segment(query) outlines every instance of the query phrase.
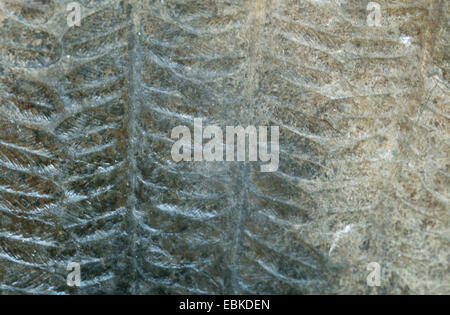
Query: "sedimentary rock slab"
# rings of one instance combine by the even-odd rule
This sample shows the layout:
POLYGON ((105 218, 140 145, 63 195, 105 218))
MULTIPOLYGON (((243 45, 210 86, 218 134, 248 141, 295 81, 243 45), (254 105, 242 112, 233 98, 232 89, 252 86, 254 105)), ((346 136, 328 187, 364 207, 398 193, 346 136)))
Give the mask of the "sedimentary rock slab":
POLYGON ((375 1, 331 0, 120 0, 79 1, 81 12, 80 26, 68 26, 67 0, 1 0, 0 13, 0 293, 233 294, 281 294, 376 293, 381 294, 450 293, 449 258, 449 52, 449 2, 444 0, 375 1), (261 162, 174 162, 171 156, 173 127, 184 125, 193 129, 194 118, 201 118, 206 126, 280 126, 278 171, 261 173, 261 162), (81 266, 81 286, 67 286, 68 264, 75 262, 81 266), (381 266, 380 286, 368 286, 369 263, 381 266))

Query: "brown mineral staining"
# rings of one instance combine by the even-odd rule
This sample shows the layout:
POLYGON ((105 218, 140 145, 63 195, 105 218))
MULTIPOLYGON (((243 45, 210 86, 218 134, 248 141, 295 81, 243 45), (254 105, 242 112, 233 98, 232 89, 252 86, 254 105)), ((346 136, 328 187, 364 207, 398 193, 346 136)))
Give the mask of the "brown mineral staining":
POLYGON ((54 11, 54 4, 53 0, 45 0, 23 1, 7 0, 3 0, 0 4, 0 9, 1 9, 8 14, 14 15, 16 17, 28 21, 32 23, 41 24, 47 22, 49 18, 53 15, 54 11))

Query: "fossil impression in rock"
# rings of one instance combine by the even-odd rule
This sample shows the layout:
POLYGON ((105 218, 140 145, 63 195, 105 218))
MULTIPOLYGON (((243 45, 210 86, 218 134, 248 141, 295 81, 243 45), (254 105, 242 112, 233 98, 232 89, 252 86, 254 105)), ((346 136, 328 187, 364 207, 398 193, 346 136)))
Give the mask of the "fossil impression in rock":
POLYGON ((345 0, 129 0, 79 0, 82 9, 80 26, 67 26, 67 0, 0 0, 0 294, 35 293, 205 294, 450 293, 449 258, 449 1, 441 0, 376 1, 381 9, 380 25, 367 25, 367 1, 345 0), (219 126, 280 126, 280 160, 277 172, 261 173, 259 162, 174 162, 171 157, 171 129, 182 124, 192 128, 194 117, 219 126), (66 265, 75 262, 82 266, 80 287, 68 287, 66 265), (381 265, 381 286, 371 288, 366 282, 370 262, 381 265))

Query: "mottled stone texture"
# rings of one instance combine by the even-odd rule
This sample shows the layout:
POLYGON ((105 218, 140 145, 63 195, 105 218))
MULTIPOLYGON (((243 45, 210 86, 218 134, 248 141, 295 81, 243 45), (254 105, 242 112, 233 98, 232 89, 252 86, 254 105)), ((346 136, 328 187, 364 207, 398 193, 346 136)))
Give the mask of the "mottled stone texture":
POLYGON ((0 0, 0 293, 41 293, 200 294, 204 293, 261 294, 346 293, 369 294, 450 293, 449 238, 449 0, 377 0, 382 10, 381 27, 367 27, 367 0, 117 0, 79 1, 82 5, 81 27, 67 27, 67 0, 0 0), (280 167, 276 173, 260 173, 259 162, 174 163, 170 156, 172 128, 178 125, 192 126, 194 117, 205 119, 203 124, 232 125, 280 125, 280 167), (66 286, 66 265, 71 262, 81 263, 82 285, 77 289, 66 286), (381 287, 367 287, 367 263, 378 262, 382 268, 381 287))

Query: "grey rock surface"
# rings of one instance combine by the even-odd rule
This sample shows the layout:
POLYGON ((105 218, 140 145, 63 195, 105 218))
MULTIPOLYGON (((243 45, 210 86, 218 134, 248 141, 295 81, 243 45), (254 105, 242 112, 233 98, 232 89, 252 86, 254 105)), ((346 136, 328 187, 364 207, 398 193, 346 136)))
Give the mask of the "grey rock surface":
POLYGON ((381 9, 381 26, 367 26, 367 0, 97 0, 78 0, 82 7, 81 26, 67 26, 67 0, 0 0, 0 294, 42 293, 195 294, 324 294, 333 293, 378 294, 450 294, 449 251, 449 0, 376 0, 381 9), (277 172, 260 173, 259 162, 173 162, 171 131, 177 125, 193 126, 193 118, 203 118, 204 124, 280 126, 280 164, 277 172), (66 266, 73 261, 81 265, 81 287, 68 287, 66 266), (370 262, 381 265, 381 287, 369 287, 366 282, 370 262))

